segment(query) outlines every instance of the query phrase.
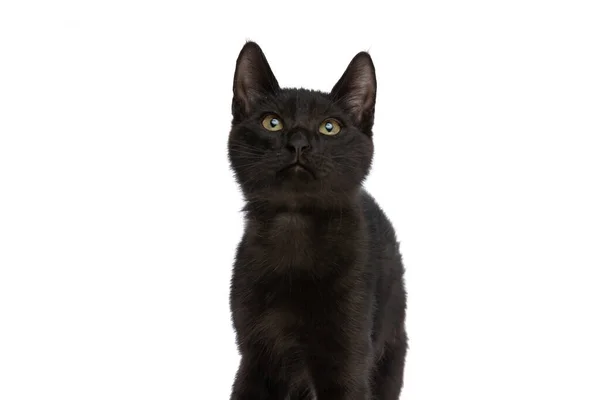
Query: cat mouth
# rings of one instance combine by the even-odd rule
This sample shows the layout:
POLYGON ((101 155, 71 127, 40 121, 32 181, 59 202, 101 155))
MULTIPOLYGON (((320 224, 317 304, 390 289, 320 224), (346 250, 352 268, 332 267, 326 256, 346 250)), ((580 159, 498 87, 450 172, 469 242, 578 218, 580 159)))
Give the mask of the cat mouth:
POLYGON ((280 172, 285 173, 290 173, 296 175, 296 174, 301 175, 310 175, 313 179, 316 177, 313 171, 309 167, 304 164, 297 161, 295 162, 290 164, 283 168, 280 172))

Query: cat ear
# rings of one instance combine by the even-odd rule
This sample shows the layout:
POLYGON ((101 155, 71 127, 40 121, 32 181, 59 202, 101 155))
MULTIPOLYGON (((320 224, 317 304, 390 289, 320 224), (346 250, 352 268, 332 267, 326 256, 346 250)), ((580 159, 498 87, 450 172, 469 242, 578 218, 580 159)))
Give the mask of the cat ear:
POLYGON ((275 93, 279 88, 278 83, 260 47, 255 42, 247 42, 241 50, 237 60, 233 88, 233 115, 241 113, 247 115, 250 111, 253 103, 270 93, 275 93))
POLYGON ((376 95, 376 77, 374 65, 370 55, 366 52, 360 52, 352 59, 343 75, 333 88, 331 92, 330 96, 350 113, 358 125, 367 131, 371 130, 373 124, 376 95))

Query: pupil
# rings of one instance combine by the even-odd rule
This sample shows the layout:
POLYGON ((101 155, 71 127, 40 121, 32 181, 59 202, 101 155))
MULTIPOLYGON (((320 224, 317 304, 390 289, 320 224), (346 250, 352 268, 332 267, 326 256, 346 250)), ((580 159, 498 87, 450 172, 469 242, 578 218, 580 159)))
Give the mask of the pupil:
POLYGON ((333 127, 332 123, 328 122, 327 124, 326 122, 325 128, 329 131, 330 131, 334 128, 333 127))
POLYGON ((274 118, 275 119, 271 119, 270 124, 272 127, 276 127, 279 123, 279 121, 278 120, 274 118))

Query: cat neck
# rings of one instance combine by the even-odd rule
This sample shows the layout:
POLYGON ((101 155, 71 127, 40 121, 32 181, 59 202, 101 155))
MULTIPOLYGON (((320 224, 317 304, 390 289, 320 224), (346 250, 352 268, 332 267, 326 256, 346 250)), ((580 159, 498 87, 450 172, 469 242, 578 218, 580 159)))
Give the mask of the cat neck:
POLYGON ((292 213, 297 214, 319 216, 327 215, 336 216, 343 214, 353 214, 359 211, 361 207, 361 201, 360 201, 362 189, 352 193, 322 195, 316 194, 281 195, 273 194, 267 197, 266 196, 246 197, 246 202, 243 210, 249 218, 260 220, 268 220, 280 214, 288 214, 292 213))

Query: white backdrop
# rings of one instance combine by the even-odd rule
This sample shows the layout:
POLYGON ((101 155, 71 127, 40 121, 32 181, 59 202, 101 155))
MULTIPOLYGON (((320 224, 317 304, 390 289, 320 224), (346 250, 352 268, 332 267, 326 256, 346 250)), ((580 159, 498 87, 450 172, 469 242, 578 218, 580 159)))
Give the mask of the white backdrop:
POLYGON ((600 399, 599 254, 600 228, 600 15, 597 1, 406 1, 395 4, 379 2, 247 2, 151 1, 5 1, 0 6, 0 399, 227 399, 238 360, 228 309, 228 288, 232 258, 242 231, 241 200, 226 159, 234 62, 246 38, 260 43, 282 85, 330 90, 356 51, 369 50, 377 68, 379 91, 375 131, 376 159, 367 185, 395 224, 407 268, 409 350, 403 399, 562 399, 600 399))

